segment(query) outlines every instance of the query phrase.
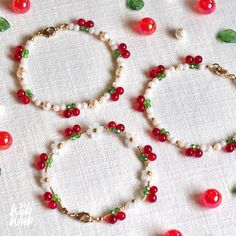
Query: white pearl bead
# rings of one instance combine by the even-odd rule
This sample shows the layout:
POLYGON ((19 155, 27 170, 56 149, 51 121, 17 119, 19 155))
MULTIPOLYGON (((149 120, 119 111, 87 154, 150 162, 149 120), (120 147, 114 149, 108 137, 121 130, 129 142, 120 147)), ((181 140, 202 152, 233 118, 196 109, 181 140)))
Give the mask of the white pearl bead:
MULTIPOLYGON (((111 45, 111 48, 113 51, 117 49, 118 48, 117 45, 113 45, 112 47, 111 45)), ((119 58, 118 56, 117 60, 119 58)))
POLYGON ((72 24, 71 22, 69 25, 69 30, 73 30, 74 26, 73 22, 72 24))
POLYGON ((154 126, 155 128, 158 123, 155 117, 152 121, 153 126, 154 126))
POLYGON ((81 103, 77 103, 76 106, 76 108, 81 109, 82 105, 81 107, 81 103))
POLYGON ((170 75, 170 71, 171 70, 167 69, 165 71, 166 76, 169 76, 170 75))
POLYGON ((184 68, 183 64, 178 64, 177 67, 178 70, 183 70, 184 68))
POLYGON ((41 105, 41 101, 40 100, 36 100, 35 103, 36 106, 40 106, 41 105))
POLYGON ((204 64, 200 64, 199 67, 200 70, 204 70, 206 66, 204 64))
POLYGON ((151 90, 150 89, 146 89, 145 94, 144 92, 144 97, 149 97, 151 93, 151 90))
POLYGON ((185 147, 186 143, 185 142, 181 140, 180 142, 179 140, 179 145, 181 148, 185 147))
POLYGON ((25 77, 26 74, 24 70, 18 70, 17 73, 17 77, 22 78, 20 77, 25 77))
POLYGON ((125 65, 126 64, 122 61, 120 62, 118 62, 118 66, 124 67, 125 65))
POLYGON ((189 148, 191 145, 190 143, 186 143, 184 146, 185 149, 189 148))
POLYGON ((220 143, 216 143, 214 146, 215 150, 217 150, 218 151, 222 149, 222 147, 220 143))
POLYGON ((147 114, 153 114, 153 109, 151 108, 147 108, 146 110, 147 114))
POLYGON ((82 103, 81 105, 83 106, 80 108, 84 109, 87 109, 88 108, 88 104, 86 103, 82 103))
POLYGON ((95 30, 94 28, 90 28, 89 31, 90 34, 94 34, 95 30))
POLYGON ((207 145, 203 144, 201 145, 200 146, 201 150, 204 152, 208 151, 207 150, 207 145))
POLYGON ((154 83, 153 82, 153 81, 149 81, 151 82, 148 82, 148 85, 151 89, 154 83))
POLYGON ((30 51, 33 45, 33 41, 29 40, 28 40, 25 45, 25 49, 29 50, 30 51))
POLYGON ((124 62, 124 59, 120 57, 119 58, 118 56, 117 61, 118 64, 124 62))
POLYGON ((44 102, 43 107, 44 110, 50 110, 51 106, 52 105, 48 102, 44 102))
POLYGON ((171 66, 167 69, 172 72, 176 70, 174 66, 171 66))
POLYGON ((225 140, 223 140, 219 143, 223 146, 222 147, 226 146, 226 144, 227 144, 225 140))
POLYGON ((189 68, 189 64, 185 63, 184 65, 183 63, 184 70, 188 70, 189 68))
POLYGON ((3 115, 5 111, 5 107, 2 105, 0 105, 0 116, 2 116, 3 115))
POLYGON ((103 96, 99 99, 99 103, 102 104, 106 102, 106 98, 103 96))
POLYGON ((109 39, 109 37, 108 33, 104 33, 103 35, 102 33, 100 37, 101 41, 105 41, 109 39))
POLYGON ((171 145, 172 144, 176 144, 177 140, 175 137, 172 137, 170 140, 171 145))
POLYGON ((185 30, 184 32, 183 28, 180 28, 176 29, 175 33, 175 37, 179 40, 183 39, 185 35, 185 30))
POLYGON ((107 100, 110 99, 110 94, 109 93, 105 93, 104 96, 107 100))
POLYGON ((109 43, 110 46, 112 46, 116 45, 116 42, 114 40, 110 40, 109 43))
POLYGON ((32 96, 31 101, 34 102, 36 101, 36 97, 34 96, 32 96))
POLYGON ((60 107, 61 112, 62 111, 66 110, 66 105, 65 104, 61 104, 60 107))
POLYGON ((53 108, 54 111, 56 112, 60 110, 60 109, 59 105, 54 105, 53 108))
POLYGON ((207 152, 211 152, 212 150, 212 146, 211 145, 207 145, 207 152))
POLYGON ((100 34, 100 30, 96 29, 95 28, 94 34, 97 36, 100 34))
POLYGON ((148 119, 152 120, 151 119, 153 118, 153 114, 147 114, 148 119))
POLYGON ((121 74, 122 70, 122 68, 121 70, 120 68, 116 70, 116 75, 119 76, 121 74))

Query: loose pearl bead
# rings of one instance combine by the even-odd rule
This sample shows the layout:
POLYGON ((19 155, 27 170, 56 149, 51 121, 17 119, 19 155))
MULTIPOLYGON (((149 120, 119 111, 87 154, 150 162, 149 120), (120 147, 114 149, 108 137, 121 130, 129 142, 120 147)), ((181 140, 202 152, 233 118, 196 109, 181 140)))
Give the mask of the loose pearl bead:
POLYGON ((30 6, 30 1, 28 0, 13 0, 12 3, 12 7, 13 11, 15 11, 17 13, 23 14, 27 12, 28 10, 29 12, 30 6))
POLYGON ((11 144, 12 146, 13 140, 13 139, 11 135, 9 135, 11 134, 5 131, 0 131, 0 150, 5 150, 9 148, 10 148, 11 144))
POLYGON ((221 204, 222 200, 222 196, 220 192, 218 190, 214 189, 209 189, 205 191, 201 196, 201 201, 203 205, 204 206, 208 208, 215 208, 219 206, 221 204))
POLYGON ((183 28, 180 28, 176 29, 175 33, 175 37, 179 40, 183 39, 185 34, 183 28))
POLYGON ((156 30, 156 25, 155 21, 151 18, 144 18, 140 20, 138 24, 138 29, 140 33, 145 35, 149 35, 153 34, 156 30))
POLYGON ((198 3, 198 9, 200 13, 206 14, 210 14, 215 10, 216 6, 216 4, 214 0, 199 0, 198 3))

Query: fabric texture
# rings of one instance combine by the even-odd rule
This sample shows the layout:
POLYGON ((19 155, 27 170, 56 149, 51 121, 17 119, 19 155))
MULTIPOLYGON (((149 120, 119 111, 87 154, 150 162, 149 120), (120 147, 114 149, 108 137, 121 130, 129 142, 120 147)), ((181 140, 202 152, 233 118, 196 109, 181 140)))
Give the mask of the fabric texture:
MULTIPOLYGON (((197 160, 183 156, 177 149, 170 145, 157 143, 149 135, 151 126, 143 115, 133 110, 133 101, 142 91, 147 80, 146 72, 153 66, 163 64, 168 66, 179 63, 181 58, 187 55, 202 55, 205 63, 218 63, 233 73, 236 73, 235 63, 236 45, 223 43, 216 40, 217 32, 228 27, 236 30, 236 20, 235 16, 236 2, 232 0, 217 1, 217 10, 212 14, 207 16, 196 13, 192 7, 194 1, 180 0, 157 1, 151 0, 145 1, 145 7, 139 12, 129 10, 124 1, 95 0, 78 1, 74 0, 54 1, 32 1, 31 11, 24 15, 13 14, 8 8, 9 1, 0 1, 0 15, 10 22, 11 28, 0 35, 0 102, 6 106, 6 112, 1 121, 1 130, 8 130, 14 136, 14 145, 9 150, 0 152, 0 187, 1 200, 0 205, 0 235, 18 236, 33 235, 55 235, 150 236, 159 235, 171 228, 177 228, 186 236, 236 236, 236 199, 230 192, 236 181, 236 163, 235 152, 231 154, 216 152, 197 160), (76 123, 86 128, 95 122, 104 124, 111 120, 125 124, 127 131, 136 134, 137 142, 142 145, 151 144, 158 157, 156 162, 152 165, 154 174, 153 181, 159 188, 157 204, 140 203, 127 210, 127 219, 114 225, 102 224, 83 224, 61 214, 56 210, 47 210, 40 196, 44 193, 38 184, 37 173, 33 166, 39 153, 47 151, 50 143, 60 138, 60 131, 76 123), (19 104, 13 93, 19 88, 15 75, 17 66, 9 57, 15 46, 22 43, 35 32, 46 27, 70 22, 81 17, 94 20, 96 28, 107 31, 116 41, 127 43, 132 56, 126 61, 125 74, 121 82, 126 92, 117 103, 110 102, 96 109, 83 111, 78 118, 63 119, 55 113, 41 110, 32 105, 24 106, 19 104), (208 210, 204 209, 196 203, 196 196, 208 188, 216 188, 223 194, 223 201, 219 208, 208 210), (146 16, 155 18, 157 25, 157 32, 150 36, 141 36, 133 31, 133 23, 146 16), (12 218, 19 218, 14 208, 19 209, 22 203, 24 210, 29 203, 28 216, 33 219, 29 226, 11 223, 12 218), (184 27, 186 34, 185 40, 179 41, 173 37, 173 30, 184 27)), ((87 211, 93 214, 100 214, 105 210, 115 207, 132 196, 139 185, 140 164, 132 150, 125 148, 119 139, 102 136, 97 140, 84 139, 73 144, 68 152, 57 161, 53 167, 53 180, 56 188, 64 203, 70 210, 87 211)), ((153 108, 161 124, 177 137, 193 143, 206 143, 223 139, 235 132, 236 123, 235 84, 204 71, 189 71, 177 74, 161 83, 154 91, 153 108)), ((51 39, 40 39, 30 53, 28 65, 30 76, 28 81, 38 97, 57 102, 68 102, 96 97, 112 82, 113 65, 109 51, 101 42, 86 34, 68 32, 59 34, 51 39)))

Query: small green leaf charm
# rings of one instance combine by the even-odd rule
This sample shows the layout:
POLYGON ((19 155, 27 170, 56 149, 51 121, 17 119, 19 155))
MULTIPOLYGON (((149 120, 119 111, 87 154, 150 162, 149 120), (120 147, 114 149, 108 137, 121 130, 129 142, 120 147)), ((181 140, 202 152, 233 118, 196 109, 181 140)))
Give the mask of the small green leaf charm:
POLYGON ((144 5, 144 1, 142 0, 127 0, 127 5, 130 9, 138 11, 142 9, 144 5))
POLYGON ((218 33, 217 38, 222 41, 224 42, 231 43, 236 43, 236 32, 234 30, 230 29, 225 29, 227 30, 224 30, 218 33))
POLYGON ((1 17, 0 18, 0 32, 3 32, 10 28, 10 26, 9 22, 5 19, 1 17))

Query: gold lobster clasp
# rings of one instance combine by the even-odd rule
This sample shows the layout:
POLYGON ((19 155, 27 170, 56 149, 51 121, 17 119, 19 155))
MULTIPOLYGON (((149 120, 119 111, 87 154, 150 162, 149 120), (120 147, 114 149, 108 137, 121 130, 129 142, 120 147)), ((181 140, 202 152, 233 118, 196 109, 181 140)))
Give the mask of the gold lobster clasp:
POLYGON ((49 38, 50 37, 54 36, 58 30, 54 27, 48 27, 42 31, 42 35, 49 38))

